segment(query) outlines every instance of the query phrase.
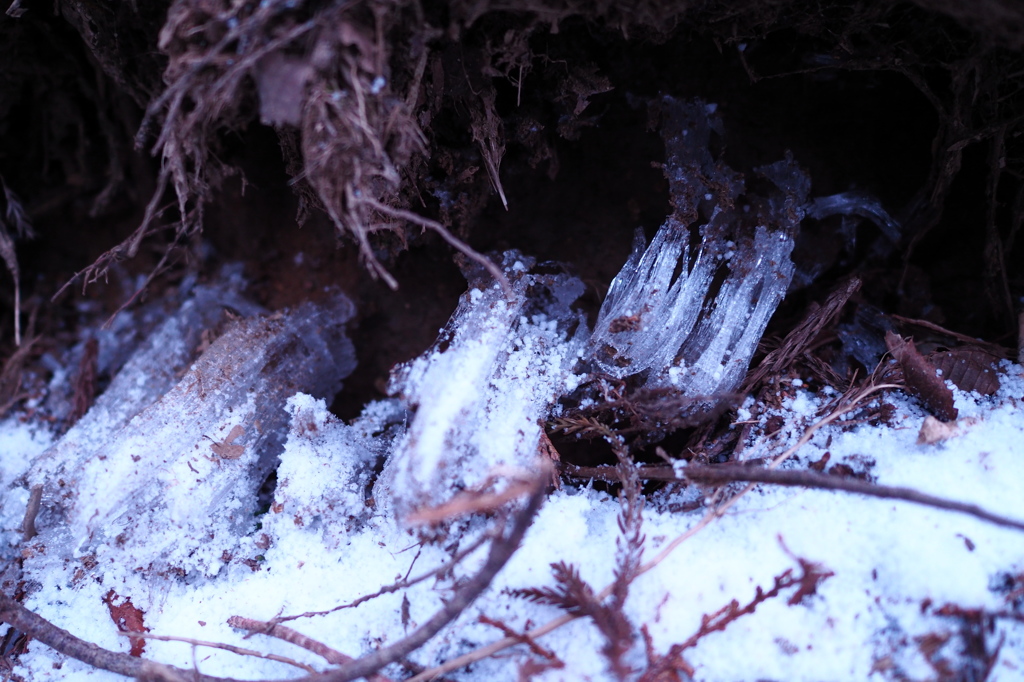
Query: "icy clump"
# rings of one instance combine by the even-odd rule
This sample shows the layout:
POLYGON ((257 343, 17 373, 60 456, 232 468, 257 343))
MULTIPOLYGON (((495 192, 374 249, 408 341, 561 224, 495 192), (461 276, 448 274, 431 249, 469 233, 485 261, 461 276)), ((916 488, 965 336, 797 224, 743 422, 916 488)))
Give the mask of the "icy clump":
POLYGON ((707 395, 732 390, 739 383, 768 321, 785 294, 794 273, 789 257, 794 245, 793 237, 803 217, 810 181, 791 158, 757 169, 757 173, 775 187, 764 198, 747 192, 742 177, 709 152, 712 133, 722 134, 721 122, 702 101, 682 103, 666 96, 662 103, 662 131, 666 144, 665 176, 669 179, 674 212, 645 250, 643 235, 638 231, 632 254, 611 284, 589 344, 590 354, 600 369, 618 379, 648 371, 648 387, 671 386, 692 395, 707 395), (699 221, 699 245, 691 255, 689 226, 699 221))
POLYGON ((512 469, 529 468, 535 461, 541 428, 538 422, 557 398, 575 388, 578 378, 570 371, 583 347, 587 332, 585 320, 569 306, 585 289, 581 281, 568 275, 531 272, 536 261, 513 251, 505 253, 503 266, 515 294, 512 301, 488 277, 473 281, 433 349, 393 373, 390 392, 416 411, 406 435, 398 442, 375 488, 376 499, 403 514, 421 506, 440 503, 461 489, 487 487, 492 479, 512 469))
POLYGON ((244 529, 251 527, 259 488, 283 447, 287 426, 286 400, 299 390, 321 397, 333 395, 355 364, 353 348, 343 331, 354 310, 350 301, 338 292, 320 304, 306 303, 289 312, 243 318, 225 313, 225 304, 245 310, 254 308, 223 289, 200 288, 179 314, 167 320, 130 359, 92 409, 56 444, 35 461, 26 477, 27 486, 43 485, 43 511, 39 519, 40 536, 35 543, 53 558, 125 552, 135 566, 216 572, 244 529), (201 350, 201 355, 189 369, 192 357, 201 350))
POLYGON ((901 227, 897 221, 889 215, 878 199, 860 192, 846 192, 827 196, 815 198, 809 205, 807 212, 807 217, 815 219, 821 219, 834 215, 852 215, 868 219, 875 223, 886 237, 893 243, 898 243, 901 236, 901 227))
POLYGON ((325 401, 300 392, 286 401, 291 423, 288 438, 277 471, 277 483, 270 512, 264 517, 263 528, 276 538, 283 537, 296 527, 320 528, 326 550, 333 550, 346 544, 354 531, 359 529, 372 507, 370 492, 376 462, 386 455, 395 437, 404 432, 405 411, 394 401, 372 402, 352 425, 348 425, 328 413, 325 401))
MULTIPOLYGON (((201 342, 201 335, 216 326, 223 317, 225 307, 245 317, 265 311, 240 295, 245 283, 240 264, 229 264, 220 269, 214 285, 197 285, 195 275, 187 275, 174 290, 142 305, 123 310, 109 318, 98 301, 84 300, 75 305, 79 316, 78 343, 66 352, 46 355, 41 359, 54 372, 42 408, 59 424, 63 424, 73 411, 74 383, 66 378, 76 375, 89 341, 96 342, 95 369, 96 376, 116 377, 125 364, 134 357, 136 366, 149 356, 138 352, 145 346, 162 358, 166 366, 153 368, 152 380, 144 388, 152 397, 149 402, 168 389, 192 361, 195 349, 201 342), (166 334, 168 325, 176 326, 185 337, 185 343, 165 350, 159 344, 166 334), (161 336, 153 337, 154 331, 162 328, 161 336)), ((97 404, 144 406, 148 401, 130 396, 128 402, 114 396, 97 400, 97 404)), ((123 296, 131 296, 139 285, 122 272, 114 273, 121 282, 123 296)), ((137 391, 138 385, 128 389, 137 391)))

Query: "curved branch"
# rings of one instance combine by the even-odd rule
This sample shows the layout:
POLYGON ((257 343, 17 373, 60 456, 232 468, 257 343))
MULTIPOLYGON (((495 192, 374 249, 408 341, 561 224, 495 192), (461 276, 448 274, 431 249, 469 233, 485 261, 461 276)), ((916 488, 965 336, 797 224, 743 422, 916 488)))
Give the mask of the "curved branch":
POLYGON ((518 513, 513 527, 507 538, 494 540, 484 566, 478 573, 462 585, 445 605, 420 628, 407 637, 391 645, 327 673, 318 678, 316 682, 345 682, 370 675, 389 664, 400 660, 420 647, 458 616, 488 587, 493 579, 504 566, 518 547, 541 505, 550 473, 545 470, 535 479, 533 489, 525 507, 518 513))
MULTIPOLYGON (((651 466, 638 468, 638 475, 644 480, 685 481, 706 485, 721 485, 733 482, 763 483, 772 485, 841 491, 884 499, 896 499, 934 508, 966 514, 997 525, 1024 531, 1024 522, 996 514, 976 505, 931 495, 908 487, 881 485, 862 480, 842 477, 806 470, 774 470, 756 466, 720 465, 698 465, 690 464, 680 470, 680 476, 672 466, 651 466)), ((580 467, 563 462, 560 466, 565 475, 580 478, 592 478, 614 482, 619 481, 616 467, 608 465, 593 467, 580 467)))
MULTIPOLYGON (((518 548, 542 503, 550 472, 545 469, 536 479, 525 507, 516 515, 514 525, 507 537, 494 539, 482 570, 462 585, 442 608, 422 626, 404 639, 328 672, 308 676, 290 682, 343 682, 372 675, 385 666, 402 659, 420 647, 458 616, 482 594, 518 548)), ((191 682, 243 682, 234 678, 225 678, 207 675, 108 650, 80 639, 29 610, 0 591, 0 620, 59 652, 94 667, 130 677, 171 680, 180 677, 191 682)))
POLYGON ((223 678, 205 675, 196 672, 158 664, 148 660, 122 653, 108 650, 83 640, 60 628, 27 609, 15 600, 0 592, 0 620, 27 634, 38 641, 69 657, 74 658, 94 667, 130 677, 138 677, 145 673, 151 674, 156 667, 184 676, 188 679, 198 682, 239 682, 231 678, 223 678))

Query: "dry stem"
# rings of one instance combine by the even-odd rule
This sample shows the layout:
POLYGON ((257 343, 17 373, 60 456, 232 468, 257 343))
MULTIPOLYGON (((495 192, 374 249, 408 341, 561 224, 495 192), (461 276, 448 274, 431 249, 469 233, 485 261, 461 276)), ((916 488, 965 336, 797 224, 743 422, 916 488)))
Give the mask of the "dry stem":
POLYGON ((188 643, 194 646, 200 646, 225 650, 243 656, 251 656, 284 663, 304 670, 309 673, 316 674, 316 670, 310 666, 292 659, 275 654, 265 653, 228 644, 169 635, 161 635, 143 632, 126 630, 117 632, 120 635, 135 638, 149 639, 161 641, 168 641, 188 643))
MULTIPOLYGON (((808 442, 819 429, 838 419, 841 415, 858 407, 863 400, 878 391, 887 388, 901 388, 892 384, 869 385, 855 394, 847 405, 837 409, 808 428, 796 443, 772 460, 770 468, 776 468, 808 442)), ((754 484, 750 484, 720 505, 713 508, 695 525, 673 540, 650 561, 640 566, 636 573, 637 577, 653 569, 672 553, 677 547, 719 518, 740 498, 752 489, 754 484)), ((411 678, 405 682, 424 682, 488 657, 520 643, 522 638, 507 637, 489 645, 480 648, 425 671, 411 678)), ((580 617, 575 614, 566 614, 524 633, 525 638, 536 639, 580 617)), ((615 586, 614 582, 597 594, 597 600, 603 600, 611 594, 615 586)))
POLYGON ((351 602, 322 611, 312 611, 290 616, 276 617, 273 622, 278 623, 309 617, 328 615, 340 610, 352 608, 383 595, 393 593, 399 590, 407 588, 432 577, 444 575, 463 559, 493 537, 493 531, 481 535, 468 546, 455 554, 451 559, 440 566, 411 579, 407 578, 383 587, 375 593, 364 595, 351 602))

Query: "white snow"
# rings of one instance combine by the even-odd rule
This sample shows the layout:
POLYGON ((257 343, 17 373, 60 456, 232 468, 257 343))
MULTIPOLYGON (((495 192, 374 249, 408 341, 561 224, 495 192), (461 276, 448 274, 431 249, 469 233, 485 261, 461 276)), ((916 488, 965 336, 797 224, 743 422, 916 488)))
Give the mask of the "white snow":
MULTIPOLYGON (((488 529, 486 519, 453 523, 441 542, 423 542, 382 497, 395 491, 371 485, 380 457, 410 457, 412 434, 423 434, 420 443, 469 443, 484 465, 445 476, 462 484, 529 450, 528 426, 565 387, 566 358, 576 358, 579 341, 512 309, 496 287, 465 296, 458 320, 475 328, 476 338, 455 327, 444 349, 434 349, 398 374, 396 384, 421 400, 411 419, 399 401, 375 402, 350 426, 329 415, 323 402, 301 394, 287 401, 290 426, 272 507, 237 538, 229 557, 194 535, 180 535, 179 555, 196 552, 221 570, 179 573, 137 569, 143 529, 135 528, 137 542, 96 548, 100 563, 92 565, 56 545, 18 547, 17 514, 28 494, 23 484, 7 489, 4 507, 5 551, 22 551, 31 588, 26 606, 90 642, 127 652, 102 600, 111 590, 143 611, 150 632, 228 643, 291 657, 322 669, 325 663, 289 644, 257 635, 249 640, 225 623, 234 614, 263 620, 343 605, 408 575, 430 571, 488 529), (476 388, 472 400, 427 410, 430 395, 458 397, 457 385, 476 388)), ((935 613, 944 604, 995 611, 1012 609, 994 586, 1024 571, 1024 534, 951 512, 839 493, 758 486, 719 518, 684 542, 634 583, 624 611, 635 628, 645 626, 659 655, 699 630, 702 618, 736 600, 743 606, 788 568, 799 574, 798 556, 834 574, 800 604, 788 605, 792 587, 682 653, 698 680, 844 680, 925 678, 934 674, 922 643, 950 638, 935 656, 955 659, 959 621, 935 613)), ((906 485, 1024 520, 1024 382, 1019 365, 1005 365, 1000 393, 990 398, 956 392, 961 416, 975 420, 959 436, 931 446, 915 444, 925 414, 913 399, 896 393, 877 399, 894 405, 893 423, 871 425, 852 418, 821 429, 796 455, 796 467, 823 458, 864 468, 882 484, 906 485)), ((483 615, 523 631, 559 617, 559 610, 511 596, 507 590, 552 585, 550 563, 563 561, 578 565, 582 577, 598 591, 613 579, 619 502, 584 485, 551 493, 522 546, 481 599, 411 658, 429 669, 504 636, 478 619, 483 615)), ((482 547, 448 574, 334 613, 291 621, 286 624, 353 657, 397 640, 431 617, 458 582, 480 567, 482 547)), ((797 440, 834 393, 786 386, 780 410, 762 411, 743 456, 774 456, 797 440), (786 421, 772 437, 760 430, 774 413, 786 421)), ((241 678, 295 677, 302 672, 283 664, 176 642, 148 641, 145 656, 185 668, 241 678)), ((539 675, 544 680, 608 679, 601 634, 582 618, 537 639, 566 665, 539 675)), ((644 512, 645 560, 651 560, 675 538, 697 526, 706 511, 672 512, 675 502, 692 498, 691 490, 656 493, 644 512)), ((5 486, 24 474, 27 460, 48 445, 44 429, 11 418, 0 428, 5 486)), ((19 660, 19 673, 35 680, 116 680, 33 642, 19 660)), ((1018 680, 1024 661, 1024 626, 1001 618, 986 641, 1004 639, 991 680, 1018 680)), ((523 645, 448 675, 461 680, 514 679, 530 651, 523 645)), ((646 662, 639 634, 627 659, 639 672, 646 662)), ((101 481, 80 479, 82 495, 103 496, 101 481)), ((155 513, 150 519, 153 534, 168 532, 155 513)), ((409 476, 431 471, 413 462, 409 476)), ((101 475, 87 466, 79 476, 101 475)))
MULTIPOLYGON (((686 184, 682 160, 702 166, 735 215, 713 210, 700 227, 701 247, 688 263, 688 224, 666 223, 645 252, 642 239, 612 286, 591 338, 584 316, 572 308, 584 285, 567 274, 545 274, 527 254, 504 254, 512 296, 488 279, 475 279, 433 348, 392 372, 391 399, 371 403, 348 425, 330 414, 324 401, 355 362, 343 326, 353 309, 344 297, 268 316, 227 286, 195 287, 159 325, 152 309, 145 339, 131 336, 132 320, 121 317, 110 334, 96 331, 101 364, 119 372, 85 417, 59 438, 40 414, 67 414, 66 398, 0 422, 0 585, 7 595, 23 587, 26 607, 92 644, 128 652, 105 602, 130 599, 152 634, 224 643, 286 656, 321 670, 327 665, 305 649, 228 626, 231 615, 266 620, 317 611, 284 624, 356 658, 397 641, 427 621, 485 561, 485 542, 451 569, 429 575, 493 529, 494 513, 452 518, 437 528, 411 525, 408 515, 468 491, 501 493, 549 457, 542 426, 595 367, 620 378, 648 371, 647 383, 705 395, 735 387, 793 272, 788 255, 809 182, 790 159, 758 170, 781 191, 741 205, 742 178, 709 157, 705 139, 718 126, 714 107, 668 101, 669 184, 686 184), (26 541, 19 530, 32 485, 44 486, 38 536, 26 541), (426 580, 338 609, 400 580, 427 574, 426 580), (276 463, 274 496, 260 506, 259 486, 276 463), (735 243, 727 221, 758 218, 735 243), (704 302, 715 273, 725 274, 713 302, 704 302), (223 320, 225 305, 242 318, 223 320)), ((793 585, 680 652, 695 680, 901 680, 937 677, 941 667, 964 665, 965 627, 948 609, 989 613, 976 633, 995 662, 988 681, 1019 680, 1024 671, 1024 534, 964 514, 843 493, 757 485, 718 516, 710 512, 740 484, 713 491, 670 483, 645 501, 643 571, 632 583, 623 610, 635 634, 625 659, 639 677, 649 663, 642 630, 658 658, 701 631, 703 620, 734 603, 741 609, 776 582, 813 564, 823 577, 814 593, 797 600, 793 585)), ((915 400, 895 390, 873 396, 858 410, 816 431, 784 466, 843 465, 884 485, 907 486, 1024 522, 1024 369, 1005 362, 994 397, 954 392, 961 419, 953 436, 930 445, 917 444, 926 414, 915 400)), ((620 502, 583 481, 549 493, 522 545, 482 596, 409 659, 429 672, 506 636, 486 618, 534 637, 563 664, 535 675, 537 680, 610 680, 601 631, 586 617, 549 628, 564 612, 517 596, 514 590, 555 586, 550 564, 571 563, 598 594, 615 578, 620 502)), ((733 429, 747 429, 741 459, 773 458, 795 445, 838 399, 836 390, 791 377, 762 405, 749 396, 737 411, 733 429)), ((180 642, 149 640, 143 655, 181 668, 244 679, 298 677, 305 673, 286 664, 180 642)), ((33 641, 17 659, 16 673, 30 680, 115 680, 118 676, 90 668, 33 641)), ((447 678, 472 682, 518 679, 536 653, 520 644, 467 665, 452 664, 447 678)), ((57 370, 49 391, 61 397, 82 344, 66 356, 48 358, 57 370)), ((878 213, 858 198, 843 197, 817 210, 878 213)), ((597 391, 577 396, 584 407, 600 401, 597 391)), ((399 680, 410 674, 394 664, 383 672, 399 680)))

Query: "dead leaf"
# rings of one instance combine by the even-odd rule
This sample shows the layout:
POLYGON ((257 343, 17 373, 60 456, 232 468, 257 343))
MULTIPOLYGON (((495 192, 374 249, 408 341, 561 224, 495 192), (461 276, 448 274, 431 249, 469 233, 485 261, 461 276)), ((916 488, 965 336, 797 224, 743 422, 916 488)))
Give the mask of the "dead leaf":
POLYGON ((944 421, 955 421, 959 413, 954 405, 952 392, 937 374, 936 369, 916 348, 912 340, 903 339, 900 335, 890 331, 886 333, 886 345, 903 370, 906 386, 909 391, 920 399, 928 410, 944 421))
POLYGON ((1000 358, 977 347, 963 346, 949 351, 932 353, 927 356, 928 361, 942 373, 941 378, 951 380, 959 389, 969 392, 975 391, 983 395, 992 395, 1001 387, 996 368, 1000 358))
POLYGON ((919 432, 917 440, 917 445, 929 445, 949 439, 960 434, 960 429, 955 422, 943 422, 930 415, 924 419, 924 421, 919 432))
MULTIPOLYGON (((126 598, 121 604, 114 604, 118 596, 112 588, 102 599, 103 603, 107 605, 111 618, 120 632, 148 632, 149 630, 144 624, 144 613, 133 605, 130 598, 126 598)), ((134 657, 140 657, 144 652, 146 641, 141 637, 130 637, 131 647, 129 654, 134 657)))
POLYGON ((235 425, 224 440, 218 443, 214 442, 211 446, 212 451, 219 457, 223 459, 238 459, 244 454, 245 446, 240 444, 234 444, 234 441, 245 434, 245 429, 240 425, 235 425))
POLYGON ((969 417, 952 422, 943 422, 929 415, 922 424, 917 441, 917 445, 929 445, 946 440, 960 435, 964 430, 977 422, 976 418, 969 417))

